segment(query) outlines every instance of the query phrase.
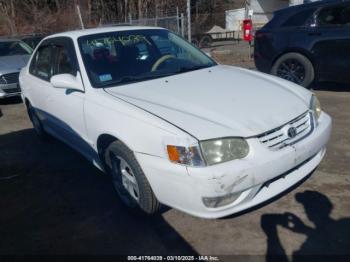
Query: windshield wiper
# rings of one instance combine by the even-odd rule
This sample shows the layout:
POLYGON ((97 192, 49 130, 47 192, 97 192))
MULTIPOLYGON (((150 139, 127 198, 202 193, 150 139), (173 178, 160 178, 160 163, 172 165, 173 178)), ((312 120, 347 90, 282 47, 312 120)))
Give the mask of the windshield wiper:
POLYGON ((212 67, 214 65, 199 65, 201 66, 185 67, 181 67, 178 71, 172 72, 153 74, 149 75, 133 76, 125 76, 115 81, 107 82, 98 86, 101 88, 113 87, 113 86, 131 83, 147 80, 155 79, 163 77, 165 77, 181 73, 198 70, 201 69, 212 67))
POLYGON ((101 88, 104 88, 119 85, 124 84, 137 82, 147 80, 155 79, 172 75, 175 73, 167 73, 157 74, 142 76, 125 76, 115 81, 107 83, 100 85, 101 88))
POLYGON ((109 87, 122 84, 124 83, 128 83, 133 82, 138 80, 134 77, 130 76, 126 76, 124 77, 123 77, 115 81, 106 82, 106 83, 100 85, 99 87, 102 88, 109 87))
POLYGON ((176 72, 178 73, 182 73, 192 71, 198 70, 211 67, 214 65, 197 65, 199 66, 187 67, 181 67, 179 71, 176 72))

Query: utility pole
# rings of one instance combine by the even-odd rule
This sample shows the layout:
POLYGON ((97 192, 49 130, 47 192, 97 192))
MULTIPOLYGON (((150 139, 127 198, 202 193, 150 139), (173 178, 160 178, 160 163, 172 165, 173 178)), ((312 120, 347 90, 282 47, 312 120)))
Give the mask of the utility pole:
POLYGON ((185 37, 185 20, 184 13, 181 13, 181 33, 182 37, 186 38, 185 37))
POLYGON ((176 10, 177 24, 177 33, 180 34, 180 24, 179 9, 177 5, 176 10))
POLYGON ((125 23, 127 23, 128 17, 128 0, 124 0, 124 11, 125 23))
POLYGON ((77 13, 79 18, 81 29, 84 29, 84 26, 81 13, 80 8, 80 6, 78 5, 76 5, 77 13))
POLYGON ((191 42, 191 0, 187 0, 187 18, 188 22, 187 20, 188 28, 188 41, 191 42))
POLYGON ((154 23, 155 21, 155 26, 158 26, 158 2, 159 1, 155 0, 155 16, 154 23))

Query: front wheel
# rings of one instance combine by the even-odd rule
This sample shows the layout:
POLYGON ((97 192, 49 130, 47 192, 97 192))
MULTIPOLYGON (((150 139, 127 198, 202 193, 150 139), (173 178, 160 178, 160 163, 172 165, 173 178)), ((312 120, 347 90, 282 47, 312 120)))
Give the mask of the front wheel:
POLYGON ((152 190, 146 177, 136 159, 132 151, 119 141, 115 141, 105 150, 105 158, 110 170, 113 185, 122 202, 131 210, 140 210, 147 214, 156 214, 160 208, 160 204, 156 198, 152 190))
POLYGON ((303 55, 299 53, 288 53, 281 56, 274 64, 271 70, 271 74, 272 74, 295 83, 307 88, 310 87, 315 77, 314 68, 311 62, 308 58, 303 55))

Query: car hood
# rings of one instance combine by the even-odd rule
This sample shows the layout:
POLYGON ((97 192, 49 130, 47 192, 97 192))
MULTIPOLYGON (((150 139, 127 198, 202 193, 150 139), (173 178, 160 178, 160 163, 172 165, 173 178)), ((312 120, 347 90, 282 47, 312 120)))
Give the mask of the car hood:
POLYGON ((16 72, 21 70, 27 63, 30 56, 28 55, 15 55, 13 56, 0 56, 0 74, 7 73, 16 72))
POLYGON ((211 68, 184 73, 164 78, 116 87, 106 88, 106 92, 125 101, 145 110, 175 125, 200 140, 231 136, 246 137, 255 136, 280 126, 295 118, 308 110, 308 104, 312 93, 289 82, 264 74, 240 68, 228 66, 216 66, 211 68))

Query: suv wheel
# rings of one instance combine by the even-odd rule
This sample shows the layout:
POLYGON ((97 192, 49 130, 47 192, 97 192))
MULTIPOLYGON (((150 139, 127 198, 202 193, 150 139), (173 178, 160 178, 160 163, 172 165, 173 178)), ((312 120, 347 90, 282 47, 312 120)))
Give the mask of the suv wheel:
POLYGON ((109 167, 114 188, 122 201, 127 207, 133 210, 140 210, 147 214, 155 214, 160 208, 160 204, 156 198, 150 186, 146 177, 136 159, 132 151, 119 141, 115 141, 106 149, 105 154, 106 163, 109 167))
POLYGON ((272 74, 300 85, 307 88, 311 85, 314 80, 314 68, 310 60, 303 55, 299 53, 288 53, 281 56, 274 64, 271 70, 272 74))

